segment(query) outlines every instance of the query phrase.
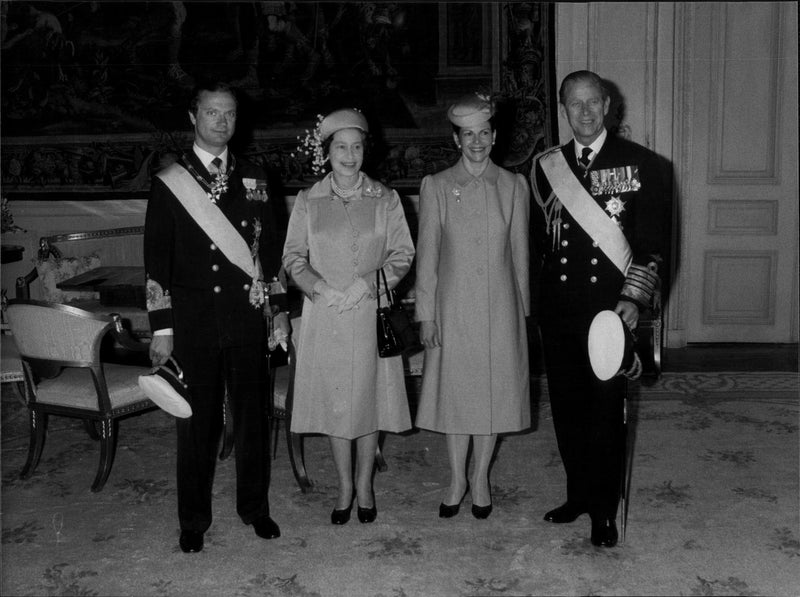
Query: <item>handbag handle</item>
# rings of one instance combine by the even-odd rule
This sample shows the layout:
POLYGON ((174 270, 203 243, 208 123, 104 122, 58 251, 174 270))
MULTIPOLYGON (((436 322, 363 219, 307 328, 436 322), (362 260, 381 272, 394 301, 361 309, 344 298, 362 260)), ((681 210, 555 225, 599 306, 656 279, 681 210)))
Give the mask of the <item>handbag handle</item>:
POLYGON ((379 268, 376 272, 376 279, 377 301, 377 307, 380 308, 381 304, 380 297, 381 277, 383 280, 383 285, 385 289, 385 293, 389 306, 394 306, 393 293, 394 292, 389 289, 385 274, 382 268, 379 268))

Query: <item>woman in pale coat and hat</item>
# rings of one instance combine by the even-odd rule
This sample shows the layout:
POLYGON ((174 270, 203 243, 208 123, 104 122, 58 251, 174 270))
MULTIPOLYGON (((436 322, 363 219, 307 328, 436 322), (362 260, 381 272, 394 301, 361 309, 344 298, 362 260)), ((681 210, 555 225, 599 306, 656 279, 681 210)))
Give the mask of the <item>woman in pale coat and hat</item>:
POLYGON ((373 469, 379 431, 402 432, 411 427, 401 356, 379 359, 376 335, 376 272, 382 268, 390 289, 397 285, 410 268, 414 255, 414 248, 398 193, 361 172, 368 126, 365 118, 358 110, 346 109, 329 113, 306 139, 318 168, 329 161, 331 171, 311 188, 299 191, 289 221, 283 256, 284 268, 305 294, 297 350, 293 411, 291 431, 297 433, 316 433, 328 435, 339 480, 338 497, 330 518, 333 524, 347 524, 355 497, 359 522, 372 523, 377 514, 372 485, 373 469), (355 495, 352 462, 352 443, 356 444, 355 495))
POLYGON ((416 316, 425 348, 423 378, 416 427, 446 434, 451 477, 438 514, 445 519, 456 515, 468 488, 471 494, 473 516, 486 519, 492 510, 488 472, 498 434, 524 430, 530 425, 529 370, 525 317, 529 314, 529 189, 523 176, 498 167, 489 156, 496 137, 492 103, 486 96, 470 94, 448 108, 448 117, 453 127, 453 138, 462 155, 453 167, 421 180, 416 275, 416 316), (469 483, 467 479, 467 456, 472 439, 475 464, 469 483))

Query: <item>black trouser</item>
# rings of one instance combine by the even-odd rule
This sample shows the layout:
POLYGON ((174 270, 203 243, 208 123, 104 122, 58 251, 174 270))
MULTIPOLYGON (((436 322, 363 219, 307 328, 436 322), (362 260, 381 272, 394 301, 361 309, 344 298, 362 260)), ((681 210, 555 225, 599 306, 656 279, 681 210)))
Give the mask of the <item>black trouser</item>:
POLYGON ((261 515, 269 515, 268 491, 270 471, 269 438, 265 407, 266 373, 265 356, 258 345, 220 348, 194 344, 185 339, 183 346, 176 336, 175 355, 182 368, 189 386, 192 417, 185 419, 177 419, 177 475, 179 522, 182 530, 205 532, 212 522, 212 488, 223 422, 223 400, 226 385, 232 414, 236 471, 237 511, 243 522, 248 525, 261 515))
POLYGON ((541 328, 548 387, 557 442, 567 477, 567 501, 576 506, 585 509, 594 517, 615 517, 620 494, 622 467, 625 446, 623 412, 627 380, 623 377, 615 377, 605 383, 598 380, 593 373, 589 362, 586 333, 564 332, 562 326, 543 324, 541 328))

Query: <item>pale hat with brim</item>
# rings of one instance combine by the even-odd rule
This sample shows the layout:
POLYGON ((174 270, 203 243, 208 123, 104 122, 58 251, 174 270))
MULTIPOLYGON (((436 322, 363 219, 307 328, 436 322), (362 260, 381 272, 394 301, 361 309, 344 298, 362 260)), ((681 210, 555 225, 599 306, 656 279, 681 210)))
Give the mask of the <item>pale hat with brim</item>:
POLYGON ((324 117, 319 126, 320 141, 323 141, 335 133, 340 130, 351 128, 359 129, 365 133, 369 131, 367 120, 361 112, 355 109, 347 109, 336 110, 324 117))
POLYGON ((589 328, 588 341, 588 350, 591 367, 596 377, 602 381, 606 381, 618 375, 623 375, 631 379, 637 379, 642 374, 642 366, 641 361, 634 349, 635 340, 632 332, 617 313, 611 310, 602 310, 594 317, 589 328))
POLYGON ((178 418, 189 418, 192 414, 192 409, 187 400, 188 394, 188 387, 183 378, 183 372, 174 358, 170 357, 167 362, 155 368, 151 374, 139 376, 138 381, 139 386, 146 396, 164 411, 178 418))
POLYGON ((450 106, 447 113, 447 117, 452 124, 459 127, 471 127, 480 125, 489 120, 494 115, 494 108, 489 96, 474 92, 462 97, 455 103, 450 106))

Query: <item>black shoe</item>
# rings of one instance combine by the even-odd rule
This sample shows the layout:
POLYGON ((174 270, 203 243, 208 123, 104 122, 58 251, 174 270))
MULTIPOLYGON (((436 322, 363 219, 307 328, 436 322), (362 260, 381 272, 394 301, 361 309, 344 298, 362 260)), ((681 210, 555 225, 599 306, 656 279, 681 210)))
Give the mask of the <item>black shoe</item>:
POLYGON ((357 515, 359 522, 364 523, 370 523, 374 522, 377 516, 377 508, 374 504, 372 508, 363 508, 359 506, 357 509, 357 515))
POLYGON ((477 519, 484 519, 488 518, 491 513, 493 508, 492 503, 487 506, 477 506, 473 503, 471 510, 473 516, 477 519))
POLYGON ((458 503, 451 505, 445 504, 444 502, 440 503, 439 510, 439 518, 451 518, 455 516, 459 513, 461 503, 469 490, 469 486, 467 486, 464 493, 458 503))
POLYGON ((570 523, 576 520, 581 515, 588 512, 584 509, 573 505, 567 502, 559 507, 547 512, 544 516, 544 520, 550 522, 559 524, 566 523, 570 523))
POLYGON ((344 525, 350 520, 352 507, 352 502, 347 508, 343 509, 333 509, 331 515, 331 523, 335 525, 344 525))
POLYGON ((614 518, 592 518, 591 543, 596 546, 607 547, 612 547, 616 545, 618 540, 618 532, 614 518))
POLYGON ((439 518, 451 518, 455 516, 459 513, 460 508, 460 504, 451 505, 447 505, 443 503, 440 503, 439 510, 439 518))
POLYGON ((186 530, 182 530, 180 536, 179 543, 181 550, 185 553, 194 553, 202 551, 204 544, 204 533, 202 532, 186 530))
POLYGON ((281 534, 278 525, 268 516, 261 516, 255 520, 252 524, 254 528, 256 535, 264 539, 271 539, 279 537, 281 534))

